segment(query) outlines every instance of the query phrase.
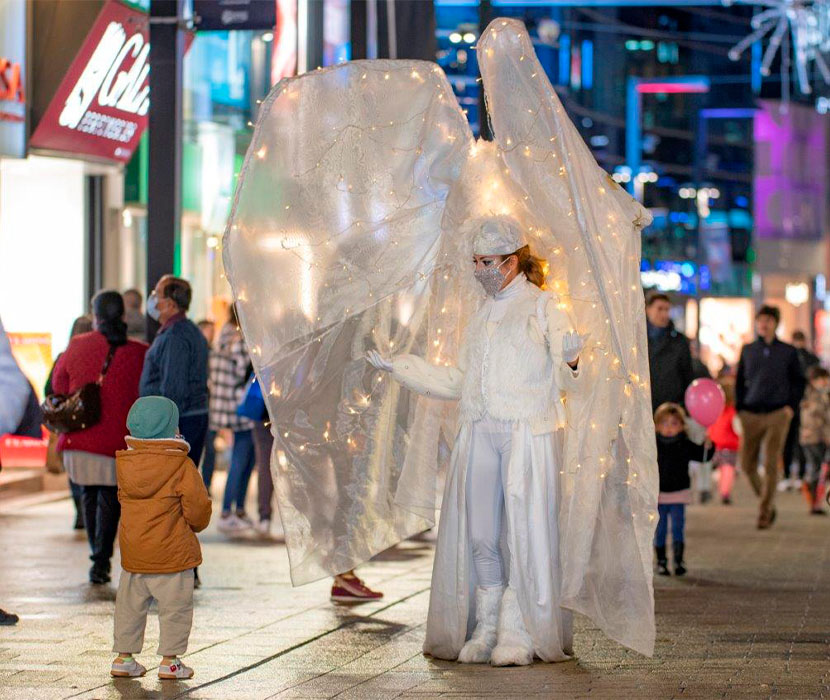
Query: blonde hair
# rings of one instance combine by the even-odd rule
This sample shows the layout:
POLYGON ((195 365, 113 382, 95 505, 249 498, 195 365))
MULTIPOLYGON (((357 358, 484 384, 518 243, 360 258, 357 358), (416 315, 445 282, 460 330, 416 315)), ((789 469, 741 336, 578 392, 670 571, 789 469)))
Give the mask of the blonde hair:
POLYGON ((686 425, 686 414, 684 410, 678 403, 667 402, 660 405, 656 410, 654 416, 654 422, 656 426, 665 419, 669 417, 676 417, 683 425, 685 431, 686 425))
POLYGON ((518 257, 518 271, 524 273, 528 280, 539 288, 543 287, 545 283, 545 261, 533 255, 528 244, 521 248, 512 254, 518 257))

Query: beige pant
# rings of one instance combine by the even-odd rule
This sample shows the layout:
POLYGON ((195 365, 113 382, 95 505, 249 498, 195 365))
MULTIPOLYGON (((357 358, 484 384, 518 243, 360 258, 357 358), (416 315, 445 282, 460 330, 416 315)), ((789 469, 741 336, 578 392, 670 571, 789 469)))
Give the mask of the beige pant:
POLYGON ((743 430, 740 455, 740 462, 756 494, 761 497, 760 511, 762 518, 769 518, 772 512, 772 506, 778 478, 778 464, 782 454, 792 416, 791 409, 783 408, 776 411, 764 414, 741 411, 739 415, 743 430), (759 477, 757 468, 762 446, 764 455, 764 481, 759 477))
POLYGON ((114 652, 136 654, 142 651, 148 610, 153 599, 157 601, 160 632, 158 654, 164 656, 178 656, 185 653, 192 625, 193 607, 194 573, 193 569, 171 574, 139 574, 122 571, 116 600, 114 630, 114 652))

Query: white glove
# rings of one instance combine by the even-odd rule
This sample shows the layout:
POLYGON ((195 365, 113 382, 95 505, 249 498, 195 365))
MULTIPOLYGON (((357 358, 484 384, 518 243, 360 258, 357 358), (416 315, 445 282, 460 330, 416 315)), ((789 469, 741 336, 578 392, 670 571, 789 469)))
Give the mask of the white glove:
POLYGON ((566 333, 563 338, 562 349, 563 360, 568 364, 573 364, 578 360, 581 352, 585 346, 588 335, 582 336, 574 331, 566 333))
POLYGON ((393 366, 391 362, 383 358, 377 350, 370 350, 367 354, 366 359, 371 365, 377 369, 387 372, 393 372, 393 366))

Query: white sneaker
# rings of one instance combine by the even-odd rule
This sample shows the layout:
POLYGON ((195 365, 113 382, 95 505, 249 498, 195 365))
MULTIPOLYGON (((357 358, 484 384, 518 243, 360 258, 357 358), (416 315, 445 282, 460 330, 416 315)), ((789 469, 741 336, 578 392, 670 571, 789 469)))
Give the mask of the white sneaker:
POLYGON ((790 479, 783 479, 778 482, 777 487, 778 492, 784 492, 790 489, 791 484, 790 479))
POLYGON ((244 524, 247 528, 252 529, 255 527, 253 522, 251 518, 247 516, 244 512, 242 513, 238 512, 234 515, 238 520, 244 524))
POLYGON ((801 489, 802 487, 802 483, 803 483, 801 479, 796 478, 791 481, 791 483, 792 489, 797 491, 801 489))
POLYGON ((194 670, 184 665, 180 659, 176 658, 171 664, 159 665, 158 678, 164 680, 176 680, 189 679, 194 676, 194 670))
POLYGON ((131 678, 144 676, 146 672, 146 668, 138 662, 132 657, 121 662, 113 661, 111 668, 111 676, 118 678, 131 678))
POLYGON ((239 518, 234 514, 221 517, 217 526, 219 531, 226 534, 237 534, 249 530, 251 526, 239 518))
POLYGON ((256 526, 257 533, 263 536, 270 536, 271 523, 270 519, 262 519, 256 526))

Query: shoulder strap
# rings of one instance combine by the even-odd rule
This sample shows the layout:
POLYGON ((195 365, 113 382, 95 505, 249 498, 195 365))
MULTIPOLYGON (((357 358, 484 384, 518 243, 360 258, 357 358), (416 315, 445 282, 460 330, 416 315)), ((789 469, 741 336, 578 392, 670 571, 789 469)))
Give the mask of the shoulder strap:
POLYGON ((116 346, 110 344, 108 354, 104 364, 97 382, 98 386, 102 385, 104 379, 108 371, 110 366, 116 350, 116 346))

